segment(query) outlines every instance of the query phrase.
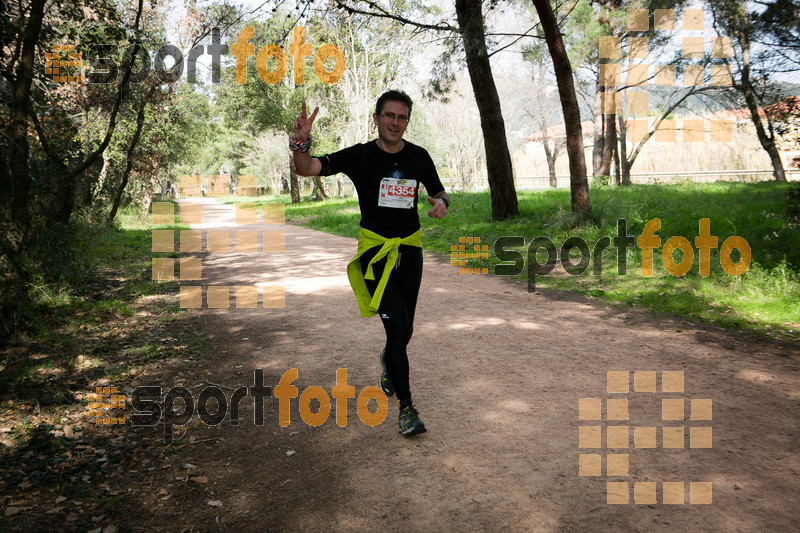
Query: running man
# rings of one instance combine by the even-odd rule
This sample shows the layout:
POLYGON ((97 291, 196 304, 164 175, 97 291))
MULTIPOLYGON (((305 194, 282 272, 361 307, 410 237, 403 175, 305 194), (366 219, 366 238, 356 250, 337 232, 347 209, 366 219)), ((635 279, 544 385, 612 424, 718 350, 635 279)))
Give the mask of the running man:
POLYGON ((386 334, 386 344, 380 355, 382 370, 380 385, 388 397, 396 393, 399 410, 399 432, 406 436, 426 432, 425 427, 412 403, 409 381, 409 364, 406 349, 412 335, 415 311, 420 285, 423 265, 420 225, 417 209, 419 183, 425 186, 431 206, 427 216, 439 219, 444 217, 449 206, 449 197, 445 192, 431 157, 426 150, 403 139, 412 112, 412 100, 403 91, 390 90, 379 97, 372 119, 378 130, 378 138, 365 144, 358 144, 328 155, 312 158, 308 153, 311 143, 310 131, 319 107, 308 118, 305 101, 294 125, 294 134, 290 139, 297 173, 304 176, 327 176, 342 172, 352 180, 358 194, 361 216, 357 255, 348 264, 347 270, 362 316, 380 315, 386 334))

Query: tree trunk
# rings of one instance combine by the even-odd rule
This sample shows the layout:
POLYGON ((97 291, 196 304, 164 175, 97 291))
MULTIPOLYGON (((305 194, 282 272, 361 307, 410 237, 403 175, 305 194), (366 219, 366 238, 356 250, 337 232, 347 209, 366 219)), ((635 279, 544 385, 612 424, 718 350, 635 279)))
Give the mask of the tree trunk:
POLYGON ((111 163, 110 157, 105 150, 103 153, 103 162, 101 170, 98 179, 94 185, 92 195, 92 199, 99 196, 102 193, 111 163))
POLYGON ((575 91, 572 70, 563 42, 561 33, 551 6, 549 0, 531 0, 538 14, 553 63, 563 112, 567 137, 567 149, 570 171, 571 195, 571 203, 572 211, 583 218, 591 212, 585 157, 583 144, 579 105, 575 91))
POLYGON ((601 163, 598 169, 598 175, 611 176, 611 167, 614 151, 616 134, 615 119, 616 115, 608 115, 605 120, 605 125, 604 140, 609 141, 604 143, 602 152, 601 163))
POLYGON ((556 169, 555 165, 556 157, 550 148, 549 143, 549 138, 547 134, 547 123, 545 119, 542 120, 542 141, 548 166, 549 176, 549 186, 554 189, 557 188, 557 184, 556 169))
MULTIPOLYGON (((542 91, 536 91, 537 101, 541 115, 541 123, 542 141, 548 166, 549 178, 549 186, 554 189, 557 188, 557 181, 555 164, 559 151, 558 140, 554 141, 552 151, 550 148, 548 131, 549 127, 549 123, 545 109, 545 103, 542 91)), ((541 73, 540 79, 544 79, 544 67, 539 68, 541 73)))
MULTIPOLYGON (((150 178, 145 185, 142 206, 142 212, 145 216, 149 213, 152 202, 155 195, 155 188, 159 181, 160 165, 161 161, 159 156, 154 160, 154 166, 150 178)), ((162 194, 162 201, 163 199, 163 192, 162 194)))
POLYGON ((56 201, 57 205, 57 212, 56 219, 60 224, 68 225, 74 208, 76 188, 82 174, 75 175, 67 171, 65 166, 64 171, 61 177, 61 184, 60 191, 57 195, 56 201))
POLYGON ((555 161, 555 157, 548 157, 548 159, 549 183, 550 188, 555 189, 557 188, 557 179, 555 161))
POLYGON ((513 178, 513 171, 498 93, 492 74, 488 52, 486 46, 481 0, 456 0, 455 4, 459 28, 464 44, 469 75, 480 116, 486 157, 487 175, 490 191, 492 216, 492 220, 503 220, 518 214, 518 203, 513 178))
POLYGON ((477 187, 479 177, 478 160, 477 153, 475 157, 469 158, 472 164, 472 168, 471 175, 472 176, 471 181, 473 188, 473 192, 477 192, 478 188, 477 187))
POLYGON ((344 198, 344 189, 343 180, 340 175, 336 177, 337 198, 344 198))
MULTIPOLYGON (((100 173, 95 172, 95 169, 91 169, 91 172, 86 172, 82 194, 82 198, 81 202, 83 206, 87 208, 91 206, 93 195, 94 186, 100 173)), ((83 108, 81 111, 82 133, 82 151, 84 159, 90 156, 91 150, 91 138, 89 128, 89 109, 83 108)))
POLYGON ((11 110, 10 137, 9 150, 10 154, 9 161, 13 178, 12 221, 18 228, 27 228, 29 220, 28 205, 31 178, 28 167, 29 147, 27 136, 28 124, 28 114, 30 106, 30 94, 33 76, 36 46, 41 30, 45 0, 32 0, 30 4, 30 14, 22 36, 21 51, 13 88, 13 101, 11 110))
POLYGON ((627 135, 627 131, 624 117, 618 115, 618 126, 619 130, 618 141, 619 153, 620 178, 620 185, 624 186, 628 186, 632 184, 630 176, 630 171, 633 164, 628 162, 627 153, 627 147, 626 143, 627 135))
MULTIPOLYGON (((602 155, 605 141, 604 134, 604 120, 605 116, 601 113, 602 109, 598 109, 594 119, 594 133, 592 157, 593 169, 592 174, 595 178, 599 173, 602 162, 602 155)), ((599 78, 600 74, 598 69, 598 78, 596 81, 596 94, 599 95, 600 93, 601 86, 599 78)))
POLYGON ((625 160, 621 160, 621 185, 628 186, 632 185, 631 176, 631 169, 632 165, 625 160))
POLYGON ((747 36, 741 35, 739 39, 742 49, 741 89, 748 107, 760 143, 762 147, 769 155, 774 172, 774 176, 777 181, 787 181, 781 158, 775 143, 774 135, 768 135, 761 120, 758 110, 758 103, 752 85, 750 78, 750 42, 747 36))
POLYGON ((614 152, 613 156, 614 166, 614 184, 617 186, 621 185, 620 160, 619 151, 616 138, 612 140, 614 147, 614 152))
POLYGON ((317 188, 318 194, 325 200, 331 199, 331 194, 325 178, 321 176, 315 176, 314 181, 317 188))
POLYGON ((290 187, 291 203, 294 204, 300 203, 300 184, 299 179, 294 162, 293 156, 291 150, 289 153, 290 175, 290 187))
POLYGON ((112 223, 120 205, 122 196, 127 185, 129 177, 133 164, 133 153, 138 144, 138 140, 143 126, 145 115, 145 109, 147 102, 155 89, 155 85, 148 94, 142 98, 142 102, 137 114, 137 127, 127 151, 126 163, 126 167, 123 173, 122 181, 116 193, 113 204, 106 223, 109 227, 112 223))

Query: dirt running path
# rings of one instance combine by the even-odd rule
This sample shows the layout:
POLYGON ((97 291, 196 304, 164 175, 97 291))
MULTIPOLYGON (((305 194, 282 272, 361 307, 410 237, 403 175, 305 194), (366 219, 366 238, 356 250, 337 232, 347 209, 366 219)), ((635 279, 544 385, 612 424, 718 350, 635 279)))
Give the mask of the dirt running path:
MULTIPOLYGON (((490 276, 460 276, 455 269, 427 253, 415 330, 409 349, 413 397, 430 432, 406 439, 396 432, 396 408, 391 405, 385 423, 369 428, 357 418, 355 400, 349 400, 347 428, 335 426, 335 409, 320 428, 303 424, 294 398, 289 428, 279 428, 276 398, 266 398, 264 426, 252 425, 252 400, 246 402, 244 427, 192 428, 196 437, 221 436, 225 440, 186 447, 176 462, 190 462, 211 479, 206 496, 220 501, 222 506, 179 515, 186 529, 241 531, 289 530, 484 531, 800 531, 800 360, 796 346, 759 343, 748 337, 631 310, 619 310, 589 299, 553 294, 528 294, 523 286, 490 276), (610 424, 657 428, 657 449, 635 448, 632 430, 629 450, 579 449, 579 425, 608 426, 606 421, 579 421, 579 398, 601 398, 619 398, 629 398, 629 420, 610 424), (634 371, 658 371, 680 371, 685 373, 685 393, 633 392, 634 371), (607 452, 629 453, 629 477, 606 477, 607 452), (713 422, 688 420, 690 398, 713 399, 713 422), (662 505, 662 481, 686 482, 684 505, 662 505), (606 393, 606 371, 630 371, 630 394, 606 393), (685 421, 661 421, 661 398, 685 399, 685 421), (606 484, 608 480, 630 483, 630 504, 606 504, 606 484), (579 453, 602 454, 602 477, 580 477, 579 453), (713 483, 713 504, 690 505, 689 481, 713 483), (661 426, 685 426, 684 449, 663 449, 661 426), (689 449, 689 428, 713 426, 712 449, 689 449), (657 482, 656 504, 634 504, 633 483, 657 482)), ((285 254, 213 254, 205 259, 203 277, 210 284, 261 284, 286 286, 285 309, 200 311, 214 349, 192 374, 233 387, 252 384, 253 368, 264 368, 266 385, 277 385, 285 369, 298 368, 300 392, 314 384, 331 392, 337 368, 345 368, 356 393, 377 382, 380 371, 378 356, 384 337, 379 318, 361 319, 345 275, 345 266, 355 250, 356 241, 287 225, 285 254)), ((232 229, 231 208, 204 200, 204 228, 232 229)), ((187 512, 169 504, 157 513, 187 512)))

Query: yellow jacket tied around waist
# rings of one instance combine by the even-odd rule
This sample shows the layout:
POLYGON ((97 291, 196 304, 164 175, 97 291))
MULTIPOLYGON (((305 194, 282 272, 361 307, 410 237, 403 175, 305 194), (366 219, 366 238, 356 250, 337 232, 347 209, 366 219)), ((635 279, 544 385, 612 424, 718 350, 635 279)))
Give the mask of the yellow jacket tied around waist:
POLYGON ((357 300, 362 317, 368 317, 377 314, 384 291, 397 259, 399 245, 405 245, 421 247, 421 229, 404 238, 387 238, 361 227, 359 235, 357 253, 348 264, 347 269, 348 278, 357 300), (370 295, 364 280, 374 280, 373 264, 385 257, 388 258, 374 295, 370 295), (362 272, 360 258, 368 249, 381 245, 380 249, 367 266, 366 274, 362 272))

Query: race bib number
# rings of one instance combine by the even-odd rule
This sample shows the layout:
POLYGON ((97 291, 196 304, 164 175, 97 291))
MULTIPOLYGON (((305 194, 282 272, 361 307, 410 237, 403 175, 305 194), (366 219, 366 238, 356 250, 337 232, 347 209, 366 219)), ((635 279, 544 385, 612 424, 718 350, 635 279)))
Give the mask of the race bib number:
POLYGON ((378 205, 382 207, 409 209, 413 209, 417 185, 417 181, 412 179, 402 179, 386 177, 381 180, 378 205))

